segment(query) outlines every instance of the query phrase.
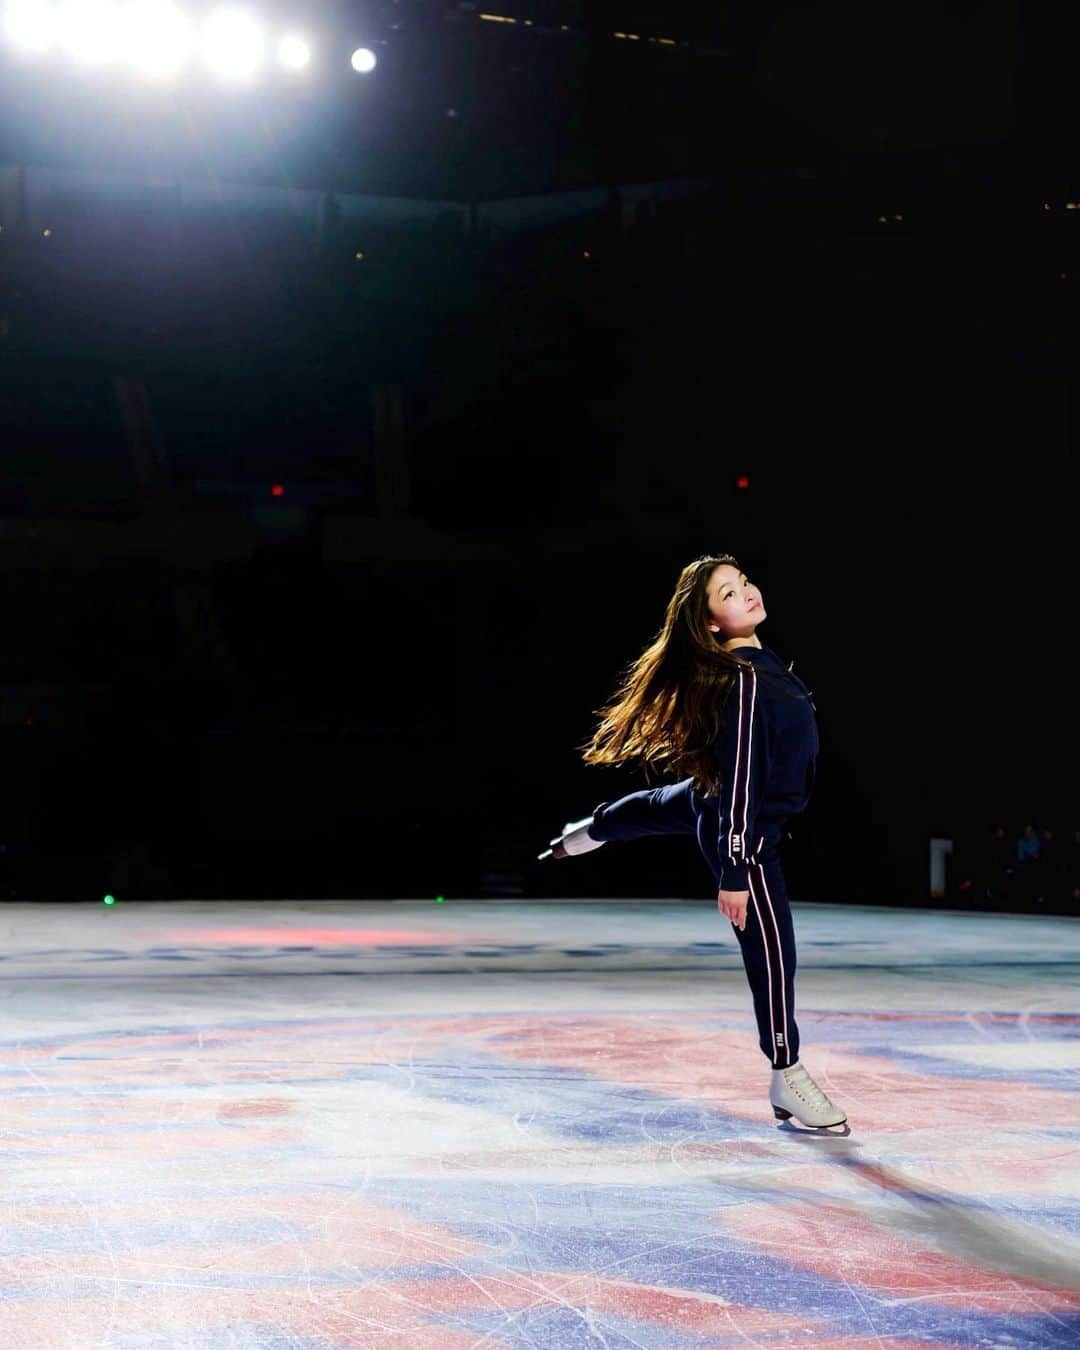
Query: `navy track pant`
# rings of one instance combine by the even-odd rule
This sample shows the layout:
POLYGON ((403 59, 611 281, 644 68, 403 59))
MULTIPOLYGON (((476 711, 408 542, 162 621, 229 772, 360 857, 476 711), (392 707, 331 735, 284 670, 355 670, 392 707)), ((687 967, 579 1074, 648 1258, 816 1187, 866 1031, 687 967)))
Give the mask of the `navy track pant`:
MULTIPOLYGON (((787 1068, 798 1060, 799 1034, 795 1018, 796 945, 790 905, 779 856, 782 823, 771 823, 759 830, 757 847, 748 872, 750 890, 745 931, 731 925, 739 943, 752 996, 762 1050, 774 1068, 787 1068)), ((707 861, 716 858, 718 826, 717 801, 694 787, 692 778, 668 786, 636 792, 597 807, 588 833, 598 841, 623 841, 653 835, 685 834, 696 838, 707 861)))

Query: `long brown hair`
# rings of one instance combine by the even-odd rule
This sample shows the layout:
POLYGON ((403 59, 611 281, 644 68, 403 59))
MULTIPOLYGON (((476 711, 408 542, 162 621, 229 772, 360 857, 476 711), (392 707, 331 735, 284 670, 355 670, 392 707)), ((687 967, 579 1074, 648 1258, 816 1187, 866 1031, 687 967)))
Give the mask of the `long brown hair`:
POLYGON ((656 638, 624 671, 613 699, 595 714, 602 719, 590 742, 580 747, 585 764, 612 765, 641 760, 647 781, 651 770, 657 767, 679 779, 692 775, 696 787, 709 795, 720 791, 719 768, 712 750, 722 730, 724 706, 738 671, 750 664, 721 648, 723 637, 710 631, 706 586, 718 565, 740 566, 733 556, 720 554, 700 557, 683 568, 656 638))

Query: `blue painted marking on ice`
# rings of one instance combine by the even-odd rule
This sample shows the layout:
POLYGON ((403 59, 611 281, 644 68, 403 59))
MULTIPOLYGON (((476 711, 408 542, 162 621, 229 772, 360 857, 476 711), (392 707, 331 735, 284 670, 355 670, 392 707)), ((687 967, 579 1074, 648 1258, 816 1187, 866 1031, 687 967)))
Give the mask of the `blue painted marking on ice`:
MULTIPOLYGON (((898 1067, 930 1077, 980 1081, 1012 1081, 1029 1085, 1068 1090, 1075 1087, 1077 1074, 1075 1068, 1037 1069, 1021 1066, 1012 1067, 983 1065, 948 1056, 937 1057, 932 1054, 905 1050, 894 1045, 865 1044, 851 1046, 853 1053, 874 1058, 889 1058, 898 1067)), ((984 1043, 973 1037, 970 1043, 974 1045, 984 1043)), ((963 1043, 962 1038, 957 1037, 955 1043, 963 1043)))
POLYGON ((483 1340, 479 1343, 497 1345, 502 1350, 520 1347, 525 1350, 549 1347, 567 1350, 580 1346, 604 1347, 608 1350, 629 1350, 646 1346, 651 1350, 700 1350, 721 1344, 716 1338, 659 1326, 656 1322, 635 1320, 593 1308, 579 1310, 573 1307, 538 1304, 521 1308, 511 1306, 507 1311, 470 1309, 439 1318, 432 1318, 430 1322, 473 1334, 483 1340))
POLYGON ((278 1330, 265 1322, 253 1323, 231 1321, 218 1325, 207 1324, 195 1329, 182 1327, 171 1323, 153 1331, 111 1331, 108 1342, 109 1350, 161 1350, 166 1343, 170 1350, 210 1350, 217 1347, 226 1350, 339 1350, 341 1339, 329 1340, 304 1336, 278 1330))
MULTIPOLYGON (((411 1060, 408 1067, 408 1084, 411 1095, 487 1111, 500 1118, 528 1117, 531 1127, 563 1138, 634 1144, 666 1137, 680 1141, 742 1137, 755 1128, 744 1120, 704 1104, 679 1100, 575 1070, 545 1065, 509 1064, 496 1056, 474 1054, 456 1060, 452 1071, 439 1061, 411 1060)), ((351 1067, 339 1075, 351 1081, 373 1081, 399 1087, 403 1080, 400 1066, 372 1064, 351 1067)), ((770 1135, 772 1127, 763 1114, 761 1129, 770 1135)))
MULTIPOLYGON (((270 1215, 254 1219, 215 1218, 209 1215, 204 1219, 178 1219, 158 1222, 88 1223, 81 1228, 70 1224, 0 1231, 0 1256, 7 1258, 25 1258, 50 1253, 95 1253, 105 1249, 111 1251, 171 1245, 207 1249, 295 1243, 308 1226, 270 1215)), ((0 1288, 0 1302, 15 1295, 5 1286, 0 1288)), ((203 1277, 210 1288, 217 1275, 208 1271, 203 1277)), ((199 1279, 199 1272, 190 1271, 191 1278, 199 1279)))
MULTIPOLYGON (((811 1308, 815 1319, 826 1317, 838 1333, 851 1336, 902 1336, 977 1346, 1035 1346, 1045 1350, 1072 1350, 1080 1341, 1080 1315, 998 1316, 971 1311, 948 1300, 937 1307, 924 1299, 904 1300, 802 1270, 725 1231, 715 1212, 747 1203, 746 1186, 679 1187, 620 1185, 589 1185, 586 1204, 580 1191, 558 1184, 491 1182, 427 1182, 413 1178, 405 1191, 393 1180, 373 1182, 364 1192, 367 1200, 403 1208, 426 1222, 447 1226, 499 1251, 499 1268, 534 1275, 539 1270, 611 1272, 630 1283, 710 1294, 738 1304, 803 1317, 811 1308), (530 1201, 529 1219, 522 1219, 522 1191, 530 1201)), ((462 1271, 476 1276, 484 1272, 481 1263, 461 1262, 462 1271)))

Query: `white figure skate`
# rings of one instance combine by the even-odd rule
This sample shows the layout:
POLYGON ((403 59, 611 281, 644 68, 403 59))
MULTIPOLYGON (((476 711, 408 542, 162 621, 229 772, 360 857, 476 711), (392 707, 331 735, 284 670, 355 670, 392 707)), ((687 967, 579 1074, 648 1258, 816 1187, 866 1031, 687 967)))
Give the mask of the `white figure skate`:
POLYGON ((605 841, 593 839, 588 833, 588 828, 595 818, 590 816, 581 820, 564 825, 562 834, 551 842, 550 847, 537 857, 541 861, 551 858, 563 858, 584 854, 602 846, 605 841))
POLYGON ((804 1125, 815 1129, 844 1124, 847 1118, 845 1113, 835 1106, 814 1081, 800 1062, 787 1068, 773 1070, 771 1075, 770 1098, 776 1119, 787 1120, 793 1115, 804 1125))

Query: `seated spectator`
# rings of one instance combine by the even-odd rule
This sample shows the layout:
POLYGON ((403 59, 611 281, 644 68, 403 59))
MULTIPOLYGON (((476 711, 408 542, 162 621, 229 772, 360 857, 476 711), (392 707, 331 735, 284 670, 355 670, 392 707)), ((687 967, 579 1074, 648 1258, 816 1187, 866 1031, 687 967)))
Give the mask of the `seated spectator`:
POLYGON ((1017 869, 1017 899, 1024 908, 1045 907, 1048 888, 1042 861, 1041 836, 1035 826, 1029 823, 1024 826, 1016 845, 1017 869))
POLYGON ((991 829, 989 837, 985 842, 979 864, 972 903, 977 907, 983 905, 993 908, 1008 908, 1015 869, 1015 847, 1011 844, 1005 825, 996 822, 991 829))
POLYGON ((1025 864, 1038 862, 1040 854, 1040 839, 1034 824, 1025 824, 1017 842, 1016 859, 1019 863, 1025 864))

